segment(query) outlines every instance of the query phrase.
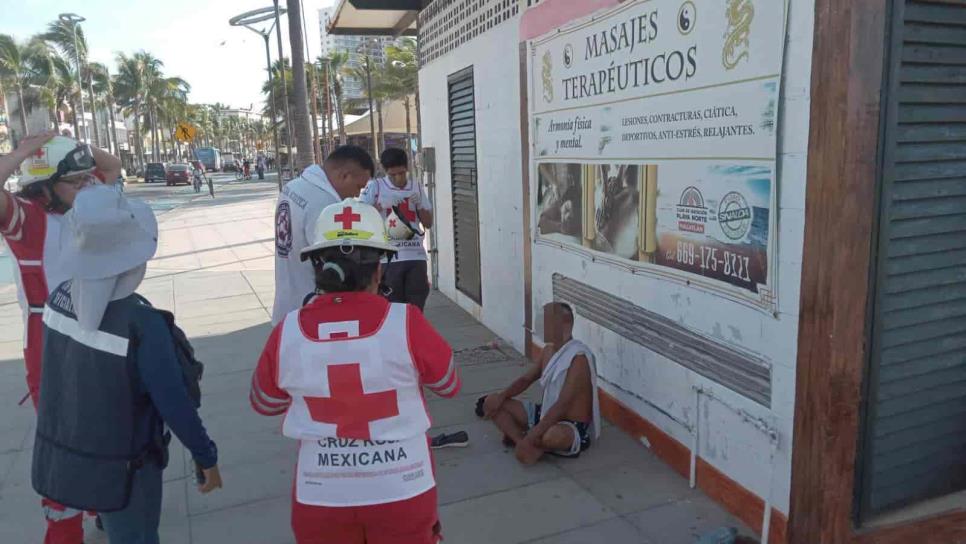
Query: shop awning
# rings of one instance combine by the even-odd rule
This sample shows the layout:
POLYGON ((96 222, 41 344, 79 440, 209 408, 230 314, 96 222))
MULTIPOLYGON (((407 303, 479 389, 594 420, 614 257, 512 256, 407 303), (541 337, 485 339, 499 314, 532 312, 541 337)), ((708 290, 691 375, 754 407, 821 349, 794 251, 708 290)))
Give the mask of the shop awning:
POLYGON ((417 36, 416 22, 419 11, 429 4, 430 0, 340 0, 328 29, 329 34, 342 35, 417 36))
MULTIPOLYGON (((387 102, 383 107, 383 128, 385 133, 390 134, 402 134, 406 133, 406 109, 402 101, 387 102)), ((370 128, 369 117, 368 112, 351 123, 346 125, 346 133, 348 136, 359 135, 370 135, 370 128)), ((418 130, 415 102, 415 98, 410 100, 410 121, 412 134, 416 134, 418 130)), ((376 130, 379 131, 379 123, 378 118, 375 120, 376 130)))

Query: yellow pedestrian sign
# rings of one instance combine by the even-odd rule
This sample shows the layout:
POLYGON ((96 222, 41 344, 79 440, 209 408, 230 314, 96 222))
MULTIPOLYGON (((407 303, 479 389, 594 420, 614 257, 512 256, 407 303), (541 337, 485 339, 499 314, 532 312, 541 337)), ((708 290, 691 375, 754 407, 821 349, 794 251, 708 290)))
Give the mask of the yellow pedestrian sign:
POLYGON ((195 127, 185 122, 180 122, 175 131, 175 136, 177 140, 184 142, 190 142, 194 140, 197 131, 195 127))

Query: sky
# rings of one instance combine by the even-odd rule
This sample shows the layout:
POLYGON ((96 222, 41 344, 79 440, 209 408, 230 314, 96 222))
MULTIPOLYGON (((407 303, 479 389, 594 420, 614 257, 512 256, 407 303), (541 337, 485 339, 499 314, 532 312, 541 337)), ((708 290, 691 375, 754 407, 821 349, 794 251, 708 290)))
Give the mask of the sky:
MULTIPOLYGON (((114 72, 116 52, 148 51, 163 61, 165 75, 183 77, 191 86, 190 101, 194 103, 222 103, 238 108, 259 107, 265 101, 260 89, 266 78, 265 42, 256 34, 243 28, 230 26, 227 19, 244 12, 273 5, 271 0, 73 0, 0 0, 0 32, 24 40, 44 30, 62 12, 74 12, 88 19, 81 24, 87 37, 92 60, 106 64, 114 72)), ((335 4, 337 0, 302 0, 310 54, 313 59, 320 55, 320 35, 318 10, 335 4)), ((287 16, 282 14, 283 48, 288 58, 289 52, 287 16)), ((273 32, 270 43, 273 63, 278 57, 277 39, 273 32)))

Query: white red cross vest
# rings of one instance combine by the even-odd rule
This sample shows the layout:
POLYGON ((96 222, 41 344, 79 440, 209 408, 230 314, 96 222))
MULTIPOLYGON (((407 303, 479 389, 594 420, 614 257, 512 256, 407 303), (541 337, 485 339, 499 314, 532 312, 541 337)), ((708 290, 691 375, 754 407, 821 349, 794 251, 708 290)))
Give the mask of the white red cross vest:
POLYGON ((319 325, 318 340, 310 339, 301 329, 297 311, 289 314, 284 321, 278 356, 278 386, 290 394, 292 400, 283 425, 283 435, 301 441, 296 480, 296 499, 303 504, 326 506, 358 506, 388 503, 412 498, 434 487, 435 483, 426 435, 430 422, 422 394, 419 376, 408 347, 405 304, 391 304, 383 323, 375 333, 360 338, 358 322, 323 323, 319 325))

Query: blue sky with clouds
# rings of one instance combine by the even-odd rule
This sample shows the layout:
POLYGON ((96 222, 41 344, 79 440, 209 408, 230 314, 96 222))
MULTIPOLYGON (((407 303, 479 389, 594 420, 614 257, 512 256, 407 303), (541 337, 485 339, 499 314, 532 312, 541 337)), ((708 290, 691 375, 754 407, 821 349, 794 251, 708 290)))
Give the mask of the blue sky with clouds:
MULTIPOLYGON (((230 17, 246 11, 272 5, 270 0, 89 0, 77 1, 55 0, 0 0, 0 31, 22 40, 42 31, 62 12, 74 12, 88 19, 82 24, 90 46, 92 59, 107 64, 113 71, 115 51, 130 52, 144 49, 164 61, 166 74, 185 78, 192 86, 190 101, 202 103, 222 102, 234 107, 258 106, 264 99, 260 92, 265 76, 265 52, 263 39, 244 28, 231 27, 227 22, 230 17)), ((332 5, 337 0, 303 0, 311 57, 320 55, 318 10, 332 5)), ((287 18, 283 14, 283 46, 288 57, 287 18)), ((273 62, 277 57, 277 41, 273 34, 271 44, 273 62)))

